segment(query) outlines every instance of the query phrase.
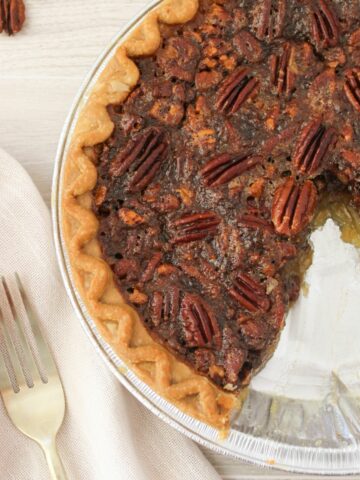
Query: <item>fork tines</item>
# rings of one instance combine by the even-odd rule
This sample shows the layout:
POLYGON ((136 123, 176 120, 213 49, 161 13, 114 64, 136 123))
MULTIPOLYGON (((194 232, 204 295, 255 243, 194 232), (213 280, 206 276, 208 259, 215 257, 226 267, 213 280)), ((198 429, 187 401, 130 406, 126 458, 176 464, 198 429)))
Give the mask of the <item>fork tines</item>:
POLYGON ((2 276, 0 284, 0 336, 0 346, 5 368, 0 368, 0 390, 11 388, 17 393, 23 387, 33 388, 36 382, 48 383, 48 376, 56 372, 56 367, 45 341, 41 333, 38 322, 29 302, 19 277, 16 273, 13 278, 6 280, 2 276))

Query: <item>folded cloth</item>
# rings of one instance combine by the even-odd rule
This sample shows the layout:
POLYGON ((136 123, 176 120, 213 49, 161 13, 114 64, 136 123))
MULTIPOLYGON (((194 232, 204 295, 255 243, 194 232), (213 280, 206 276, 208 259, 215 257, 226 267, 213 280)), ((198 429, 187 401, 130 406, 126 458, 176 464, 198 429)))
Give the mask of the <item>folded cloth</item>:
MULTIPOLYGON (((84 480, 175 480, 220 479, 215 471, 202 454, 196 445, 156 417, 128 393, 108 369, 87 338, 69 302, 62 284, 54 252, 50 217, 49 212, 39 193, 23 168, 4 151, 0 150, 0 262, 2 275, 10 275, 16 270, 20 275, 55 357, 63 381, 67 402, 66 418, 58 436, 58 446, 69 479, 84 480)), ((8 417, 0 399, 0 480, 47 480, 49 475, 43 454, 38 446, 15 428, 8 417)))

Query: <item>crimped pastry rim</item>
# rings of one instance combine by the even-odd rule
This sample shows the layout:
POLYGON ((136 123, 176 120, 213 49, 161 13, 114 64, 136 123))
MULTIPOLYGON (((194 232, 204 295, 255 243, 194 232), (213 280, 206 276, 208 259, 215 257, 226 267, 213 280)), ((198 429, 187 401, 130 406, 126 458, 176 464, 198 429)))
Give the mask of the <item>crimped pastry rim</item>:
MULTIPOLYGON (((60 228, 64 252, 68 259, 68 274, 71 278, 70 282, 76 287, 77 300, 84 305, 91 319, 107 344, 113 349, 135 374, 158 394, 176 406, 183 412, 218 429, 225 430, 229 428, 230 417, 235 407, 239 406, 239 395, 223 392, 204 377, 195 372, 157 343, 146 333, 151 346, 150 351, 143 351, 146 361, 157 356, 156 369, 157 381, 149 377, 148 373, 137 366, 140 359, 138 353, 134 354, 124 347, 124 340, 119 344, 121 331, 117 338, 104 327, 101 315, 110 316, 114 314, 106 310, 103 302, 94 301, 94 290, 84 288, 84 284, 78 263, 81 253, 74 246, 74 235, 67 224, 71 209, 81 209, 80 202, 87 201, 79 183, 72 185, 72 193, 80 194, 80 201, 69 202, 69 179, 74 171, 72 166, 80 159, 84 163, 79 147, 88 133, 81 122, 86 123, 92 115, 94 103, 104 102, 106 95, 103 88, 108 82, 108 74, 113 70, 114 58, 113 53, 118 54, 123 64, 127 64, 126 73, 135 75, 134 63, 123 54, 125 49, 130 56, 140 56, 136 48, 142 45, 135 38, 140 29, 144 29, 147 46, 150 38, 155 46, 160 40, 160 35, 154 31, 159 21, 166 23, 179 23, 179 15, 183 15, 182 19, 190 20, 198 9, 198 0, 164 0, 151 5, 141 23, 137 23, 130 25, 130 34, 126 33, 125 40, 120 42, 120 46, 113 47, 111 54, 105 56, 110 58, 103 69, 105 54, 100 61, 100 67, 95 77, 95 84, 91 80, 91 91, 84 106, 81 101, 76 105, 80 113, 73 121, 67 137, 71 139, 60 181, 61 184, 60 228), (164 374, 168 376, 168 381, 164 380, 164 374)), ((125 304, 113 283, 112 274, 108 266, 97 258, 99 254, 97 246, 93 240, 85 243, 96 250, 90 254, 92 264, 101 263, 97 275, 102 278, 100 287, 106 295, 110 295, 112 304, 114 300, 114 289, 117 293, 116 301, 122 306, 117 311, 121 317, 122 327, 130 328, 129 323, 134 322, 136 329, 145 329, 133 308, 125 304)), ((92 231, 86 231, 92 239, 96 234, 96 217, 86 208, 81 217, 92 225, 92 231)), ((108 138, 110 128, 107 124, 101 140, 95 131, 94 145, 108 138)), ((96 110, 96 118, 101 117, 100 128, 105 124, 103 112, 96 110)), ((118 101, 110 92, 110 99, 105 105, 118 101)), ((97 178, 90 172, 86 178, 94 182, 97 178)), ((90 192, 93 188, 88 188, 85 192, 90 192)), ((120 100, 127 98, 127 93, 120 100)), ((159 47, 153 48, 151 54, 159 47)), ((130 336, 125 341, 130 341, 130 336)), ((88 84, 86 91, 90 89, 88 84)))

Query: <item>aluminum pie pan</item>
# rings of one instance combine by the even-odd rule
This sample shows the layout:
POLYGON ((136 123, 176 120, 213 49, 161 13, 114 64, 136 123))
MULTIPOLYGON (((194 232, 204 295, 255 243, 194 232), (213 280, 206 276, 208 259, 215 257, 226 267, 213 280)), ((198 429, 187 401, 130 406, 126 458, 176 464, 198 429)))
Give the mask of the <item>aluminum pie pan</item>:
MULTIPOLYGON (((119 381, 140 401, 158 417, 196 442, 216 452, 264 467, 270 467, 292 472, 333 475, 360 474, 360 378, 353 374, 360 369, 360 357, 348 358, 348 365, 337 365, 329 371, 323 368, 318 358, 312 358, 312 351, 304 351, 311 362, 301 362, 293 356, 293 343, 297 353, 301 356, 301 340, 306 339, 306 331, 295 332, 288 329, 279 345, 280 355, 269 362, 269 366, 254 379, 248 398, 239 417, 235 420, 227 438, 222 438, 217 430, 185 414, 157 394, 134 374, 102 338, 86 308, 74 284, 61 229, 61 187, 64 164, 73 130, 81 110, 99 75, 119 44, 160 1, 152 2, 116 36, 98 59, 80 89, 65 123, 58 146, 53 179, 52 200, 53 231, 57 256, 64 284, 75 311, 90 341, 119 381), (310 365, 312 377, 306 373, 310 365), (286 349, 290 345, 290 354, 286 349)), ((339 247, 339 236, 335 226, 326 224, 322 240, 317 247, 320 253, 317 265, 327 264, 312 274, 315 285, 323 283, 323 278, 328 278, 328 247, 343 248, 343 257, 335 269, 346 272, 355 263, 360 265, 353 247, 339 247)), ((305 295, 299 307, 290 320, 295 327, 302 312, 311 313, 319 308, 315 300, 306 300, 305 295)), ((351 285, 351 294, 344 309, 360 311, 360 284, 351 285)), ((328 286, 333 288, 335 280, 328 286)))

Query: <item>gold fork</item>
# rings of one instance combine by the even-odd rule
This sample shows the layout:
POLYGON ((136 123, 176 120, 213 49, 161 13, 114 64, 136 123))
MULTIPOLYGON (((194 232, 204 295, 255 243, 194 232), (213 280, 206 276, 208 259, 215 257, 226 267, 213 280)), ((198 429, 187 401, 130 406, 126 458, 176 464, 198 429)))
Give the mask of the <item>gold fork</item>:
POLYGON ((42 335, 34 313, 31 308, 23 287, 16 273, 11 284, 2 278, 0 284, 0 390, 7 411, 12 421, 17 428, 26 435, 37 442, 43 449, 53 480, 66 480, 66 475, 56 448, 56 435, 64 419, 65 407, 65 397, 58 371, 51 354, 42 335))

